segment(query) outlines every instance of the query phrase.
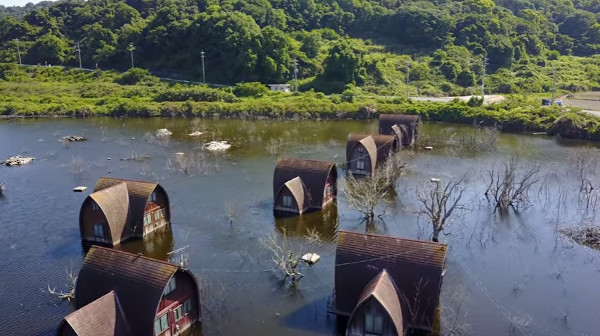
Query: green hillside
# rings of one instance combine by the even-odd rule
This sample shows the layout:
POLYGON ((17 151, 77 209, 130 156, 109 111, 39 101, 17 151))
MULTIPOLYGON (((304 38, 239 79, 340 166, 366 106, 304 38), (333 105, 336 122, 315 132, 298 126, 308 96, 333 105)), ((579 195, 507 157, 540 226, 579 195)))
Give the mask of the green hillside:
POLYGON ((478 92, 485 64, 487 91, 504 93, 549 91, 555 67, 559 90, 572 91, 600 89, 600 0, 531 0, 515 1, 467 0, 461 1, 331 0, 130 0, 120 1, 98 0, 72 0, 59 2, 49 7, 33 8, 28 12, 11 9, 23 16, 8 15, 0 19, 0 63, 18 63, 17 46, 24 64, 79 65, 75 44, 80 43, 83 67, 124 70, 130 67, 130 45, 136 49, 132 51, 135 65, 160 76, 196 80, 202 79, 202 50, 204 55, 207 82, 228 84, 253 81, 268 83, 290 82, 294 76, 294 59, 298 60, 298 77, 301 90, 314 90, 329 93, 350 90, 390 95, 405 94, 408 69, 411 94, 428 95, 469 94, 478 92))

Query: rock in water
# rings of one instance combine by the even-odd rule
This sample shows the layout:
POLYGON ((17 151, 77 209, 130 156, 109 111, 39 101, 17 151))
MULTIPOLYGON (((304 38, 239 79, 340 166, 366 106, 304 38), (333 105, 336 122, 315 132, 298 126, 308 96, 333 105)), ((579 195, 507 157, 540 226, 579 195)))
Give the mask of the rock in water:
POLYGON ((13 156, 1 162, 1 164, 8 166, 23 165, 29 164, 33 162, 34 158, 32 157, 24 157, 17 155, 18 156, 13 156))
POLYGON ((227 141, 212 141, 207 144, 206 145, 206 149, 212 151, 223 151, 229 149, 231 146, 231 144, 228 144, 227 141))

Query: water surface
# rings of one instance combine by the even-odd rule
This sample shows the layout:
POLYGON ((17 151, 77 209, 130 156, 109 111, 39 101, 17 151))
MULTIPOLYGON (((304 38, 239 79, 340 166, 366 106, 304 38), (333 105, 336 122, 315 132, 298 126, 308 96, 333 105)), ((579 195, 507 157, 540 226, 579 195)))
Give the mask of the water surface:
POLYGON ((66 289, 66 269, 80 270, 84 248, 79 239, 78 221, 79 207, 100 176, 156 180, 169 192, 172 208, 172 229, 141 241, 130 242, 118 248, 166 260, 170 251, 186 247, 190 268, 206 287, 204 335, 264 334, 269 335, 336 335, 336 317, 326 313, 333 286, 335 242, 338 229, 374 232, 427 240, 432 232, 428 221, 417 213, 420 208, 414 193, 434 176, 446 181, 468 173, 470 181, 462 202, 466 209, 456 214, 442 240, 450 246, 442 294, 445 318, 458 311, 458 323, 474 335, 595 335, 600 328, 597 316, 600 298, 596 285, 600 279, 599 252, 579 246, 556 234, 556 228, 595 222, 595 211, 585 211, 578 203, 576 180, 568 164, 569 151, 585 143, 553 140, 542 136, 501 134, 494 149, 467 149, 460 143, 469 140, 471 126, 425 123, 421 129, 419 147, 433 145, 433 151, 415 150, 408 174, 399 181, 383 221, 366 226, 359 213, 349 207, 342 192, 334 208, 298 217, 275 219, 272 213, 272 172, 278 155, 330 160, 342 163, 345 156, 345 142, 348 132, 376 132, 377 123, 365 121, 265 121, 170 119, 25 120, 0 122, 0 159, 19 153, 36 157, 34 164, 21 167, 0 167, 0 181, 6 183, 7 195, 0 199, 0 327, 6 335, 52 335, 60 320, 74 309, 44 292, 48 286, 66 289), (525 162, 542 164, 541 180, 530 195, 532 206, 517 214, 495 215, 483 195, 482 175, 496 163, 516 154, 525 162), (323 258, 316 266, 303 270, 304 277, 295 288, 282 283, 263 240, 271 235, 279 240, 285 231, 293 244, 306 244, 306 233, 318 232, 323 242, 312 246, 323 258), (233 145, 229 152, 213 153, 202 148, 210 140, 225 140, 233 145), (90 140, 64 146, 57 140, 66 135, 84 135, 90 140), (153 133, 164 126, 174 133, 168 140, 154 138, 153 133), (176 152, 182 152, 193 158, 183 167, 175 162, 176 152), (123 159, 142 154, 151 156, 146 162, 123 159), (71 188, 81 185, 89 187, 85 193, 73 193, 71 188), (205 132, 200 138, 187 135, 197 130, 205 132))

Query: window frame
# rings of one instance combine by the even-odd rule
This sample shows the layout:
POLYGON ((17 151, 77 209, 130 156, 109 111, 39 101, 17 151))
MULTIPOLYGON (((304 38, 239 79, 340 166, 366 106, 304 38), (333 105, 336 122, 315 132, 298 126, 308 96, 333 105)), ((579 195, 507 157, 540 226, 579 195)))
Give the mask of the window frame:
POLYGON ((183 311, 184 315, 186 315, 191 312, 194 311, 195 311, 195 306, 193 302, 193 298, 189 298, 188 300, 184 301, 183 306, 183 311))
POLYGON ((383 316, 377 314, 373 314, 365 313, 364 316, 364 330, 365 334, 370 335, 382 335, 383 333, 383 316), (370 323, 370 327, 369 329, 369 325, 370 323))
POLYGON ((357 160, 356 164, 357 170, 365 170, 365 161, 363 160, 357 160))
POLYGON ((292 200, 292 196, 284 195, 283 196, 283 206, 287 208, 292 208, 293 204, 292 200))
POLYGON ((100 208, 98 204, 93 200, 91 201, 92 211, 100 211, 100 208))
POLYGON ((173 314, 175 322, 177 322, 182 319, 185 315, 183 309, 183 304, 181 304, 174 309, 173 310, 173 314))
POLYGON ((163 333, 169 329, 170 325, 169 319, 168 316, 168 312, 166 312, 154 320, 156 321, 155 322, 154 329, 155 335, 159 335, 163 333), (163 325, 163 318, 165 318, 165 325, 163 325), (157 329, 157 322, 158 324, 159 329, 157 329))
POLYGON ((176 283, 176 277, 174 276, 173 275, 165 287, 163 292, 163 296, 167 296, 174 292, 176 289, 177 288, 176 283))
POLYGON ((95 224, 93 225, 94 233, 94 237, 96 238, 100 238, 105 239, 104 224, 95 224), (100 231, 101 235, 98 234, 100 231))

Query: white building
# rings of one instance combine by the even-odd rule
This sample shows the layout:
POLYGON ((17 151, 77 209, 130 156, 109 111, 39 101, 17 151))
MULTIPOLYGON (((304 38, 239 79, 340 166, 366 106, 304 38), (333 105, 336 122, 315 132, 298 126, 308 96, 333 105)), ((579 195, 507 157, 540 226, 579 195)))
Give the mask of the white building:
POLYGON ((269 87, 271 91, 290 92, 291 92, 291 88, 290 90, 291 85, 289 84, 268 84, 269 87))

